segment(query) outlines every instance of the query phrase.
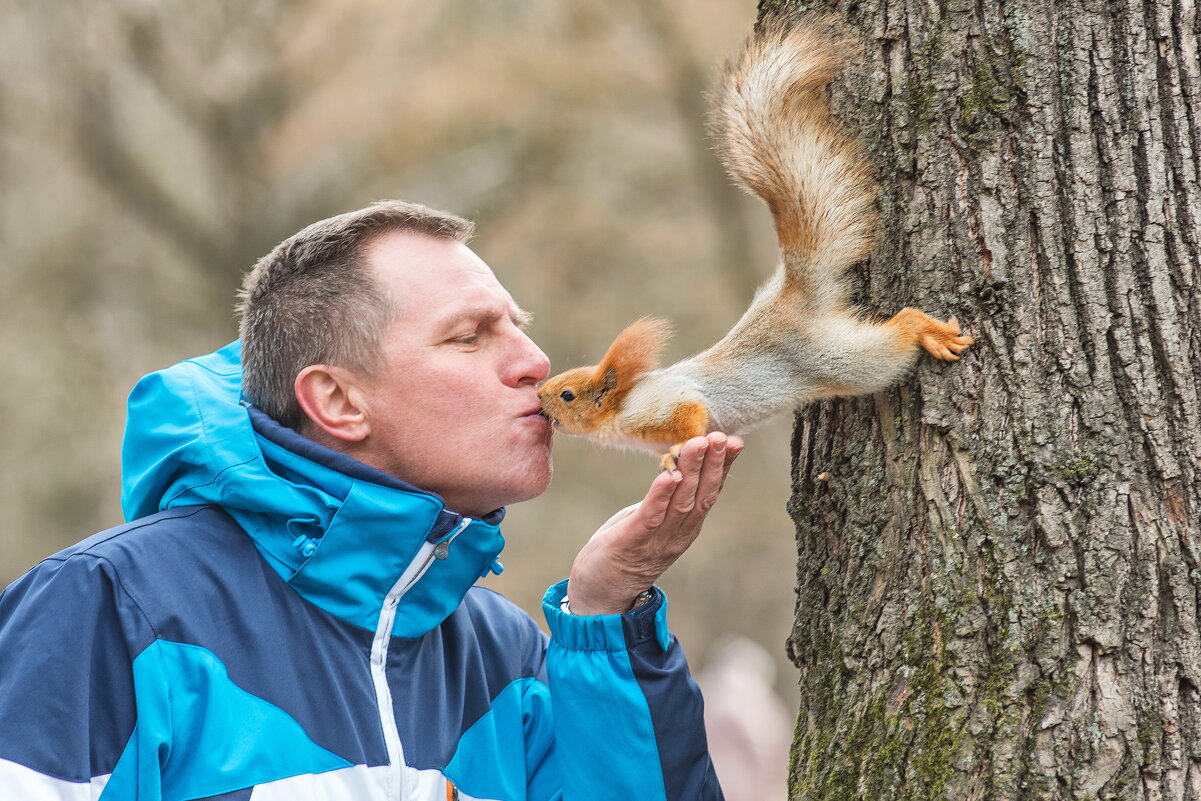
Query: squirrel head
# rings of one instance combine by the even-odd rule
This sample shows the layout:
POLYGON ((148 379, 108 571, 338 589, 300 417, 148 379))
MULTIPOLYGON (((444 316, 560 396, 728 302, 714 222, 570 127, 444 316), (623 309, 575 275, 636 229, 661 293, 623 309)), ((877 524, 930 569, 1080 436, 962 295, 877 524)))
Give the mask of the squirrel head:
POLYGON ((658 318, 644 317, 631 324, 617 336, 598 365, 575 368, 547 379, 538 389, 544 415, 560 430, 568 434, 587 435, 610 421, 620 412, 623 398, 643 374, 655 368, 659 353, 670 334, 670 323, 658 318))

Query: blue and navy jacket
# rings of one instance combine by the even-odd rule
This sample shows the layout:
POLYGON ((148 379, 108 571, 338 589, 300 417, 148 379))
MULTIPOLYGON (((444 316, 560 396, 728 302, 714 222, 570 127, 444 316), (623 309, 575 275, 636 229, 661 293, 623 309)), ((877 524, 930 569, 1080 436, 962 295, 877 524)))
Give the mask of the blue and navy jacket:
POLYGON ((501 511, 473 520, 447 510, 439 498, 302 437, 240 401, 240 360, 237 344, 145 377, 132 392, 123 454, 127 524, 101 533, 41 562, 0 595, 0 798, 15 801, 79 800, 368 801, 654 799, 686 801, 721 798, 706 749, 700 697, 678 645, 667 630, 664 596, 626 615, 575 617, 558 611, 565 584, 550 588, 544 600, 550 638, 521 610, 475 581, 499 567, 501 511))

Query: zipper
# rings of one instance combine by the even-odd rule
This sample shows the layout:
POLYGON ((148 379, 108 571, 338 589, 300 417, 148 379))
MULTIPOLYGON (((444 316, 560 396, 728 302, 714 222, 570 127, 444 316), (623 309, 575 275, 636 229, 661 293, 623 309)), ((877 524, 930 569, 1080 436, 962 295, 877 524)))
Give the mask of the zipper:
POLYGON ((459 526, 439 542, 424 542, 415 557, 385 597, 372 643, 370 665, 375 694, 389 760, 389 768, 386 798, 404 800, 404 753, 395 716, 390 689, 387 682, 386 659, 397 608, 401 599, 428 571, 436 559, 447 559, 449 544, 471 524, 472 518, 464 518, 459 526))

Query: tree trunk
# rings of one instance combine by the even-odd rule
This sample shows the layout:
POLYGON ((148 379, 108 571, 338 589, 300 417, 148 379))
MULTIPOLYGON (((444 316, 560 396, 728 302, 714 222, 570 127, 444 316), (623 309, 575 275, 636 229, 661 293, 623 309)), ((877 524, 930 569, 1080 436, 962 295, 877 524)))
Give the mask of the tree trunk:
POLYGON ((824 403, 800 410, 795 428, 793 513, 799 553, 797 613, 789 653, 800 671, 801 704, 789 781, 792 799, 1201 799, 1201 571, 1201 332, 1198 125, 1201 108, 1198 19, 1192 0, 941 2, 865 0, 835 5, 864 42, 864 52, 832 90, 849 132, 864 139, 879 169, 884 233, 858 284, 866 307, 885 315, 911 304, 937 316, 957 315, 978 342, 956 365, 923 360, 911 381, 874 397, 824 403))

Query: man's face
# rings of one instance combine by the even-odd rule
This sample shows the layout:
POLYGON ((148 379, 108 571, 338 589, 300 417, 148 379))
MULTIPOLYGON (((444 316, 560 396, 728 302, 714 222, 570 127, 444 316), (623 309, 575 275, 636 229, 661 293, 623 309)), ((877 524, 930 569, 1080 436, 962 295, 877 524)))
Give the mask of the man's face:
POLYGON ((396 318, 383 334, 380 369, 360 385, 371 431, 358 458, 399 478, 442 496, 450 509, 468 515, 482 515, 501 506, 535 497, 545 490, 551 478, 551 425, 541 416, 536 384, 548 377, 549 359, 520 329, 524 314, 480 258, 463 244, 410 233, 394 232, 379 237, 366 249, 366 261, 379 284, 397 307, 396 318))

